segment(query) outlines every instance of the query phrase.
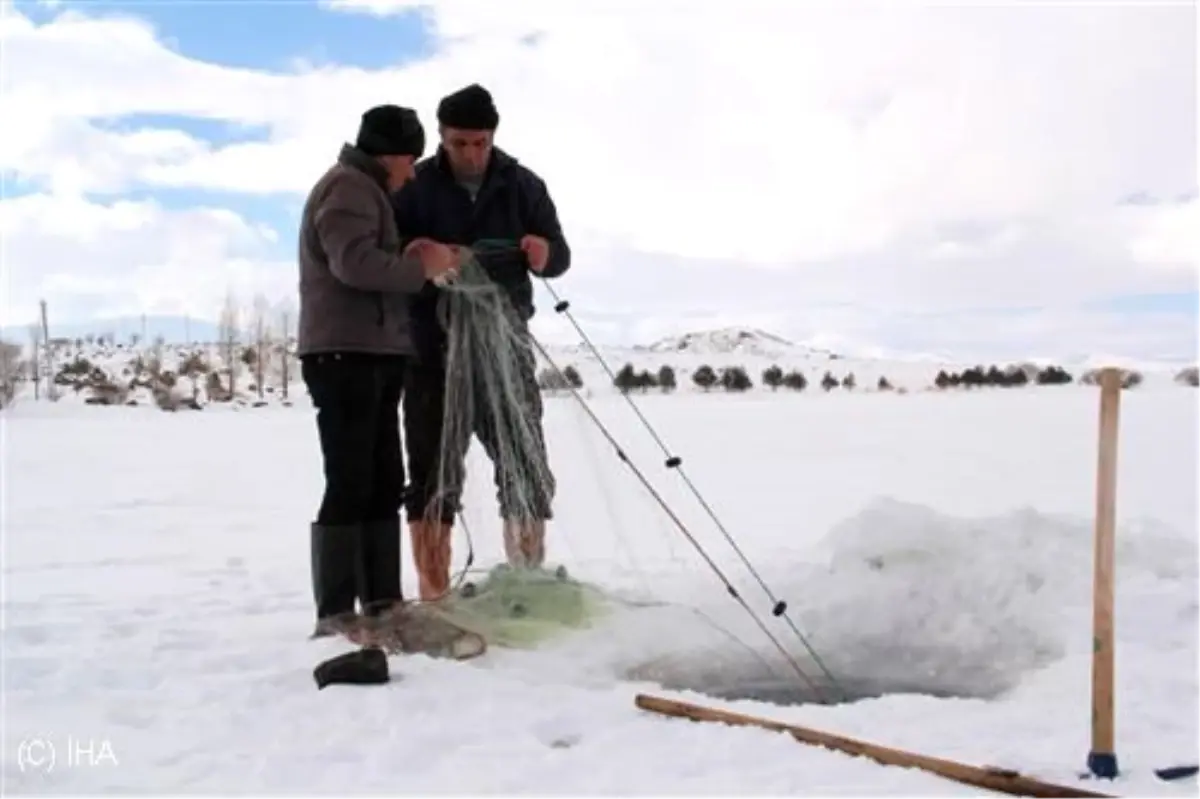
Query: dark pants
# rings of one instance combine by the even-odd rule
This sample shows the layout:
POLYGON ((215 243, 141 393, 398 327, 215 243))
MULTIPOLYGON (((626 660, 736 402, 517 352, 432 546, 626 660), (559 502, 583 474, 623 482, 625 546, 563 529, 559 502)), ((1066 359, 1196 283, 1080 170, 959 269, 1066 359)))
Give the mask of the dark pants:
POLYGON ((375 356, 355 354, 307 355, 301 363, 302 376, 317 410, 317 423, 325 477, 324 495, 316 519, 319 525, 340 526, 396 519, 404 502, 405 470, 400 430, 399 409, 408 361, 401 356, 375 356))
MULTIPOLYGON (((492 408, 477 372, 470 384, 476 389, 464 399, 468 407, 454 410, 468 415, 458 440, 442 441, 446 387, 445 360, 428 359, 408 369, 403 401, 405 440, 411 481, 406 502, 409 520, 437 520, 450 525, 461 508, 461 494, 447 489, 464 485, 466 456, 473 433, 492 462, 501 516, 520 521, 549 521, 556 484, 549 470, 543 430, 543 404, 536 378, 536 359, 528 348, 522 350, 516 377, 519 399, 517 407, 492 408), (500 456, 500 431, 519 429, 512 415, 519 416, 521 424, 532 430, 534 441, 533 452, 527 455, 538 463, 505 463, 500 456), (444 481, 439 494, 439 480, 444 481)), ((473 370, 485 368, 487 364, 470 364, 473 370)))

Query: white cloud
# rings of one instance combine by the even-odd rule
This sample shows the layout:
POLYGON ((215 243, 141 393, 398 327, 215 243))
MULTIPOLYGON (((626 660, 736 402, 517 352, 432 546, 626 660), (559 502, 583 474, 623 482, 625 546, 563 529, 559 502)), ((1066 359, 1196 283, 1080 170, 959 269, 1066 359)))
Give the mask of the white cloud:
POLYGON ((1136 263, 1151 266, 1173 267, 1180 264, 1188 264, 1194 267, 1200 260, 1200 204, 1194 200, 1184 205, 1174 205, 1163 208, 1148 208, 1136 207, 1128 208, 1125 220, 1129 231, 1130 255, 1136 263))
POLYGON ((65 319, 145 313, 176 313, 213 318, 226 291, 233 290, 246 305, 257 292, 273 298, 291 295, 295 285, 294 269, 288 264, 271 266, 267 260, 276 232, 250 223, 228 209, 200 207, 171 212, 153 201, 116 200, 106 205, 64 196, 33 194, 6 200, 0 206, 0 231, 8 292, 0 312, 6 325, 32 322, 38 299, 48 298, 56 318, 65 319), (9 269, 9 265, 37 264, 38 269, 9 269))
MULTIPOLYGON (((446 92, 477 79, 494 91, 501 113, 500 143, 547 178, 577 247, 579 265, 569 284, 577 304, 644 306, 647 316, 716 305, 747 318, 799 311, 809 304, 843 302, 906 309, 1070 302, 1112 292, 1194 290, 1200 205, 1116 205, 1131 194, 1196 197, 1195 12, 1190 7, 1036 6, 949 8, 749 2, 734 7, 673 2, 448 2, 429 4, 380 0, 335 0, 331 5, 383 15, 418 8, 428 15, 439 42, 434 58, 385 71, 323 66, 285 75, 197 62, 169 49, 138 19, 65 13, 40 26, 11 12, 3 21, 5 124, 0 132, 0 167, 70 203, 84 191, 122 192, 135 183, 289 195, 294 206, 353 130, 362 109, 385 100, 415 105, 432 129, 435 103, 446 92), (263 140, 217 147, 172 129, 117 133, 93 123, 131 113, 178 114, 262 127, 263 140), (630 300, 647 282, 658 288, 646 301, 630 300), (772 271, 747 270, 752 260, 772 271)), ((28 244, 4 263, 36 287, 46 256, 28 244)), ((159 212, 163 231, 184 231, 197 217, 159 212)), ((154 263, 130 236, 123 257, 154 263)), ((198 296, 164 280, 162 297, 198 296)), ((211 250, 235 258, 241 243, 211 250)), ((166 246, 148 234, 146 252, 166 246)))

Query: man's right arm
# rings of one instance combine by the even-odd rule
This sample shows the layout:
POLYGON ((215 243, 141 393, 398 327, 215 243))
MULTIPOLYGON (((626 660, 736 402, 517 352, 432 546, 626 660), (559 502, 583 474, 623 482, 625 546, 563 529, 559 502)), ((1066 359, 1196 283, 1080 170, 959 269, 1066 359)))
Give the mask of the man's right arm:
POLYGON ((384 221, 378 218, 377 205, 356 196, 352 187, 340 182, 333 186, 315 213, 314 224, 319 239, 328 259, 330 270, 337 279, 355 289, 376 292, 417 293, 427 281, 421 262, 416 256, 405 257, 379 247, 379 230, 384 221))

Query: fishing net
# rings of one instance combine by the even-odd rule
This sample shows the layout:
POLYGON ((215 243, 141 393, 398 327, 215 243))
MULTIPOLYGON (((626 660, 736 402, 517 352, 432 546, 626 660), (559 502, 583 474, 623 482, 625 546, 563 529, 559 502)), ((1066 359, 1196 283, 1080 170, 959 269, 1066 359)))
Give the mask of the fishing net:
POLYGON ((505 518, 526 521, 548 518, 555 487, 540 423, 541 399, 536 379, 536 361, 526 326, 501 284, 509 272, 526 269, 524 253, 511 242, 482 242, 464 251, 458 278, 443 285, 438 307, 438 321, 446 335, 445 388, 439 468, 431 506, 458 508, 465 484, 465 456, 473 434, 480 442, 499 477, 498 508, 505 518))
POLYGON ((562 567, 552 571, 541 569, 516 569, 502 564, 493 567, 482 581, 467 583, 448 597, 429 606, 429 612, 457 626, 480 635, 492 646, 528 649, 543 644, 570 633, 590 628, 610 611, 611 605, 599 589, 572 579, 562 567))
MULTIPOLYGON (((496 482, 499 516, 523 523, 549 519, 555 486, 541 427, 541 397, 536 378, 536 360, 527 328, 501 283, 527 270, 525 255, 513 241, 484 241, 464 250, 456 280, 441 284, 437 319, 446 337, 444 398, 439 467, 430 503, 430 514, 440 514, 443 507, 460 509, 466 479, 465 458, 472 436, 481 444, 495 472, 474 478, 496 482)), ((429 609, 452 623, 483 636, 491 646, 531 647, 561 634, 586 627, 605 611, 605 602, 600 592, 567 576, 566 569, 512 568, 504 563, 491 570, 482 581, 465 584, 429 609)))
MULTIPOLYGON (((499 515, 510 523, 549 520, 555 485, 541 426, 541 398, 536 373, 538 349, 505 287, 528 274, 527 258, 515 241, 487 240, 463 249, 456 279, 440 284, 436 317, 445 337, 445 365, 440 452, 427 510, 437 520, 459 512, 466 482, 466 457, 471 439, 479 440, 495 473, 475 477, 496 484, 499 515)), ((491 646, 530 648, 594 626, 614 611, 638 609, 644 624, 606 625, 605 636, 621 633, 635 662, 629 664, 628 674, 694 686, 728 685, 752 676, 761 694, 772 692, 781 671, 790 680, 793 672, 814 695, 821 691, 760 618, 726 582, 729 592, 754 621, 747 632, 761 631, 773 647, 752 648, 701 611, 689 613, 669 603, 631 603, 569 577, 563 569, 516 568, 500 564, 477 583, 464 585, 425 608, 446 622, 479 635, 491 646), (712 647, 714 632, 723 632, 729 640, 720 652, 712 647)))

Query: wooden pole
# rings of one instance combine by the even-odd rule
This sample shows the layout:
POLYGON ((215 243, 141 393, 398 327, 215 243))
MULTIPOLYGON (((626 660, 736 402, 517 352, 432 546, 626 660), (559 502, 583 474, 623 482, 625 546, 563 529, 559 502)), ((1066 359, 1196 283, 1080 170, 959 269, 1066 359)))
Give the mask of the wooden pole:
POLYGON ((40 311, 40 320, 42 332, 43 351, 47 373, 47 380, 46 395, 49 400, 54 401, 58 399, 58 393, 55 382, 53 355, 49 334, 47 301, 43 299, 39 301, 40 311))
POLYGON ((1009 770, 979 767, 896 749, 812 729, 654 696, 639 694, 634 701, 643 710, 696 721, 718 722, 738 726, 751 726, 789 734, 799 742, 823 747, 850 755, 866 757, 883 765, 919 769, 964 784, 1018 796, 1043 797, 1105 797, 1109 795, 1042 782, 1009 770))
POLYGON ((1119 772, 1115 746, 1114 699, 1115 662, 1114 651, 1114 553, 1119 408, 1122 385, 1121 369, 1107 368, 1101 372, 1095 528, 1094 533, 1093 627, 1091 734, 1091 748, 1087 760, 1088 769, 1096 777, 1113 779, 1119 772))
POLYGON ((31 359, 32 378, 34 383, 34 397, 35 401, 40 399, 40 385, 42 369, 42 357, 40 341, 41 337, 39 325, 35 323, 30 325, 29 330, 32 350, 31 359))

